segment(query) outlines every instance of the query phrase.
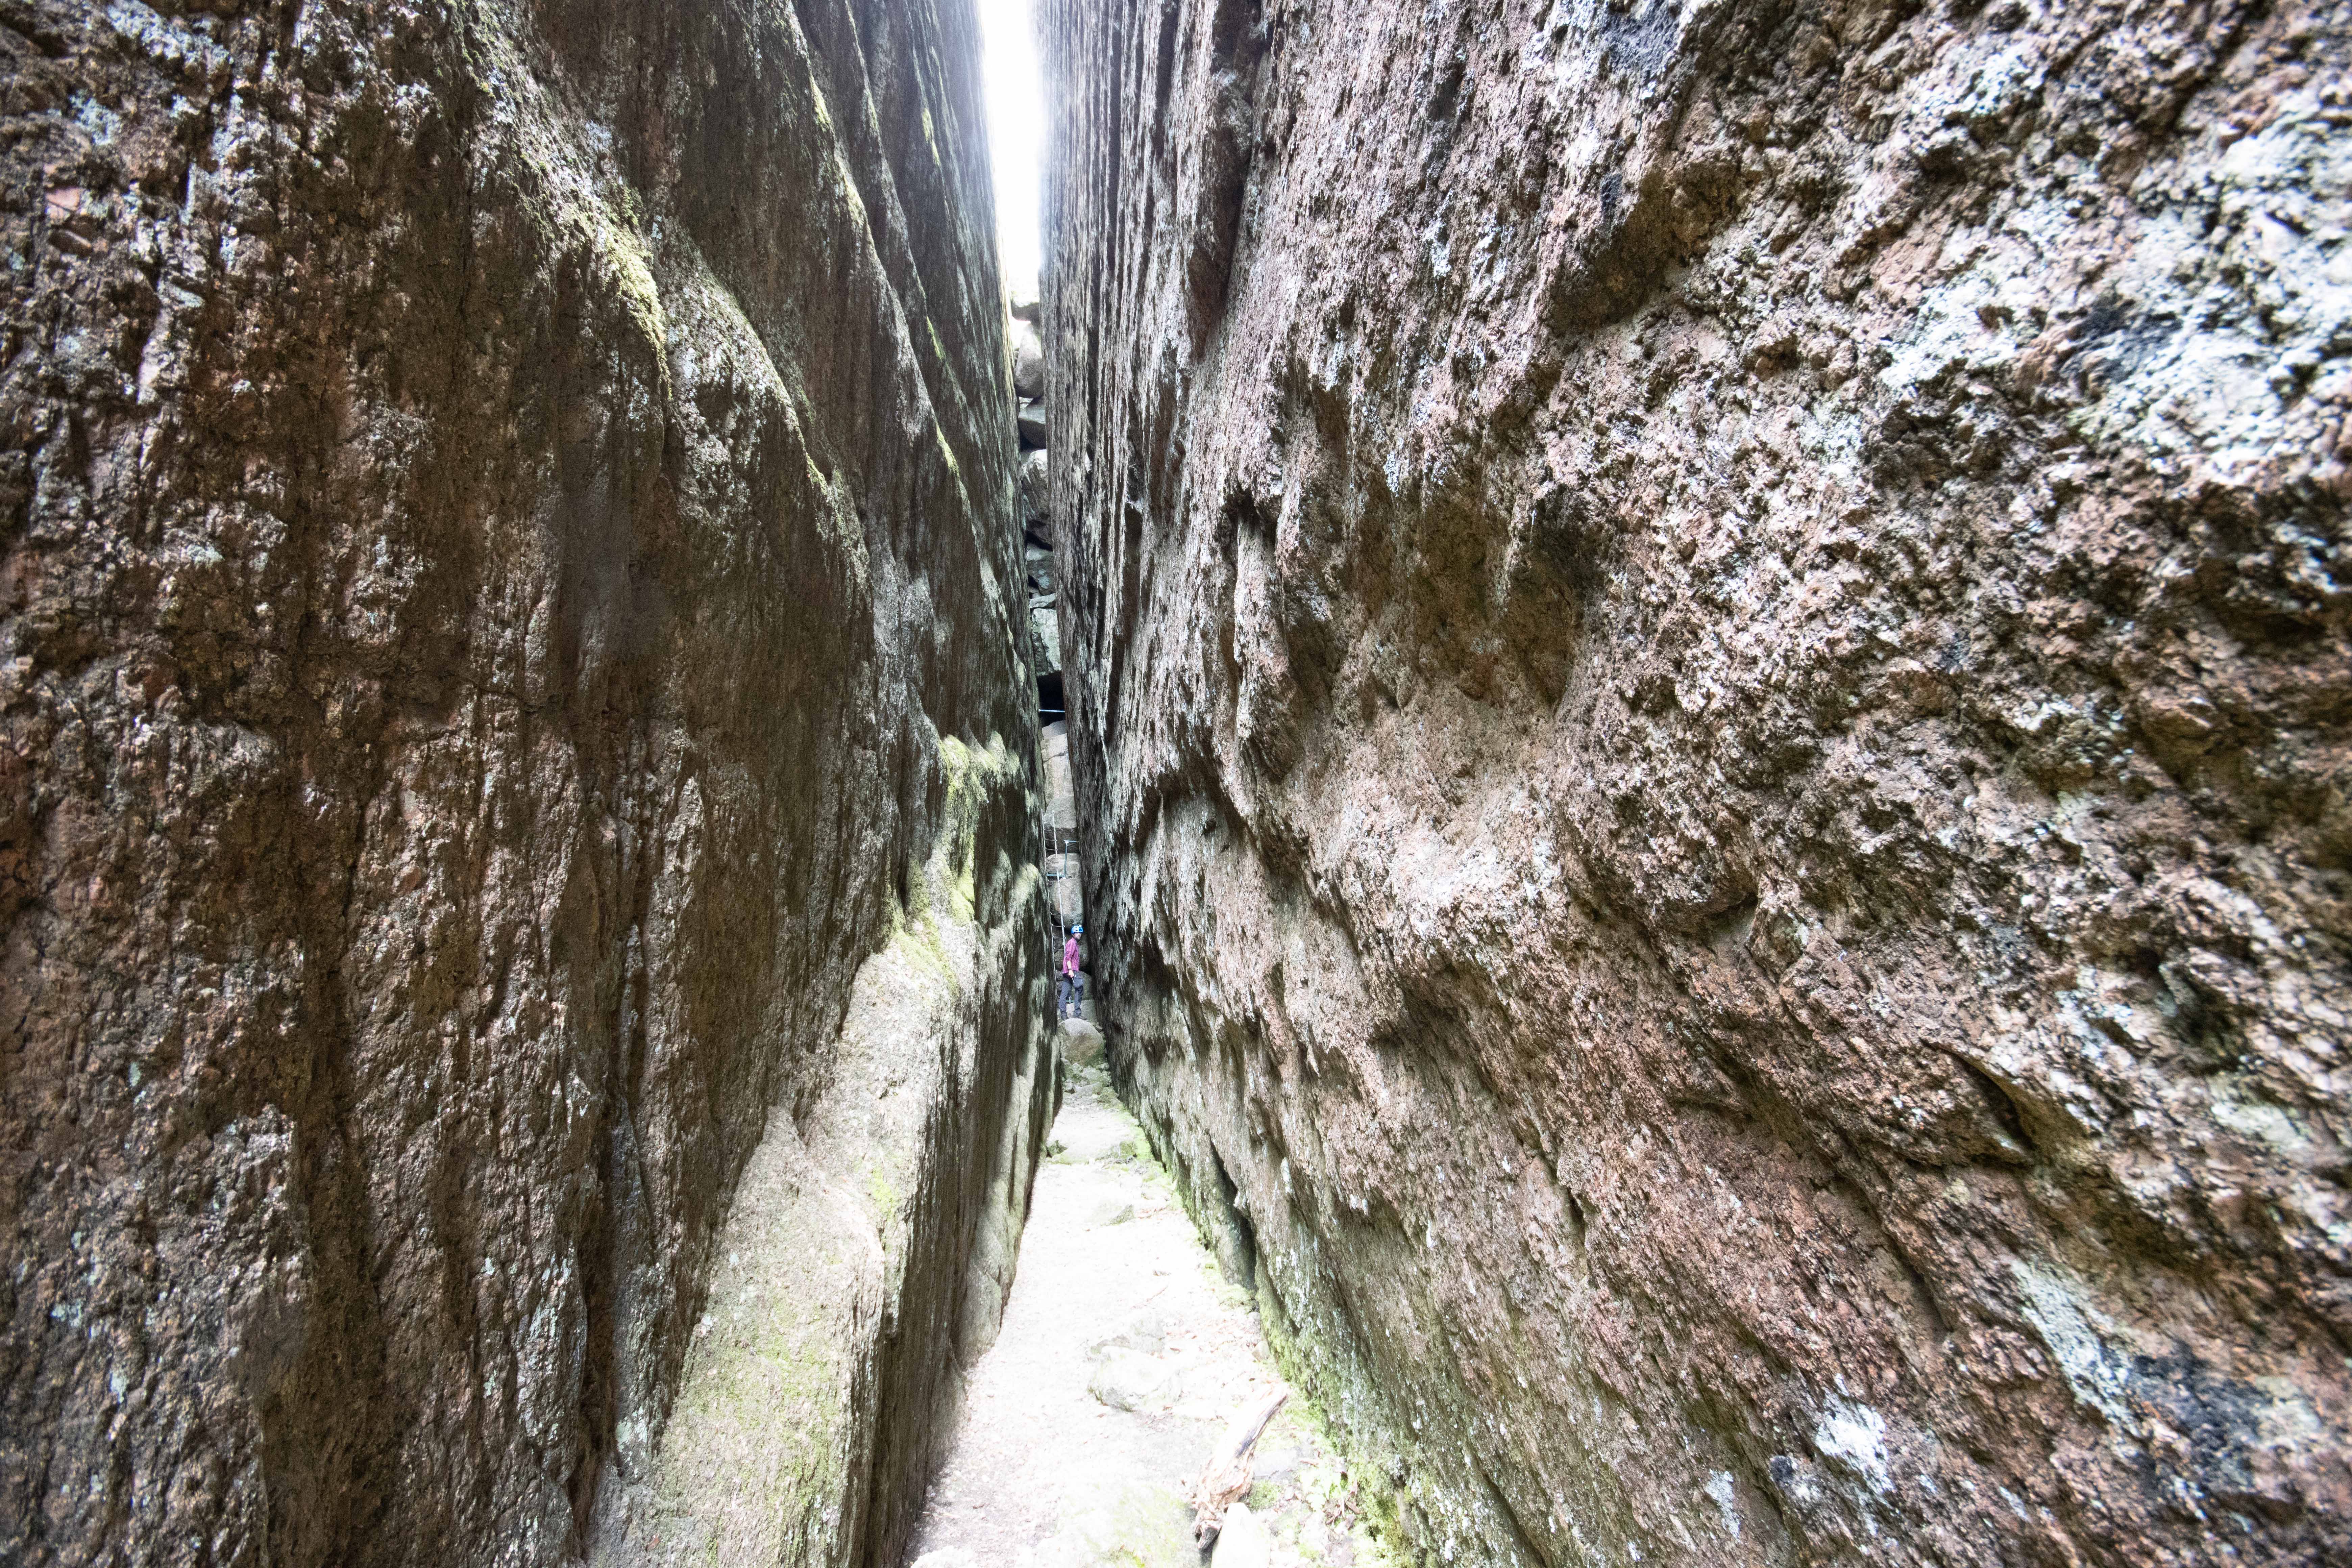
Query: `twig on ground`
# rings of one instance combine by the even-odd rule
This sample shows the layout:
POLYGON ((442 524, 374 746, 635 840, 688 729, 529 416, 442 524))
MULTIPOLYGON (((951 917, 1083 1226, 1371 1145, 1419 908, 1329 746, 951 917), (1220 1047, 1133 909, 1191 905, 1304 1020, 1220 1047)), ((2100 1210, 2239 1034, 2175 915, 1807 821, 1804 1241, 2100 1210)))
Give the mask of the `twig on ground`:
POLYGON ((1193 1532, 1197 1545, 1206 1548, 1221 1530, 1228 1509, 1249 1491, 1255 1445, 1273 1416, 1288 1396, 1288 1388, 1280 1385, 1241 1409, 1229 1424, 1196 1484, 1192 1500, 1195 1514, 1193 1532))

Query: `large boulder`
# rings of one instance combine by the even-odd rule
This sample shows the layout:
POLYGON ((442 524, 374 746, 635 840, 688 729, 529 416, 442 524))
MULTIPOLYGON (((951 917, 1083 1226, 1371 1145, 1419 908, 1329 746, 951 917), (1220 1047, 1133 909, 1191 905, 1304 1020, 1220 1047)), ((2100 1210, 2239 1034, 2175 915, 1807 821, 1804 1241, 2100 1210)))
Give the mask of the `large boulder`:
POLYGON ((1028 321, 1015 321, 1012 336, 1014 388, 1017 395, 1024 399, 1041 398, 1045 393, 1045 367, 1043 349, 1035 326, 1028 321))
POLYGON ((1060 1025, 1061 1048, 1064 1059, 1076 1067, 1088 1067, 1103 1060, 1105 1039, 1098 1026, 1081 1016, 1064 1018, 1060 1025))
POLYGON ((1033 602, 1028 609, 1033 664, 1038 675, 1058 673, 1063 668, 1060 643, 1058 614, 1054 596, 1039 595, 1041 602, 1033 602))
MULTIPOLYGON (((1031 523, 1043 523, 1049 516, 1050 474, 1048 455, 1043 450, 1033 448, 1023 453, 1020 461, 1019 500, 1024 521, 1031 523)), ((1044 438, 1042 420, 1037 426, 1037 442, 1041 447, 1044 438)))
POLYGON ((1024 560, 1026 587, 1032 595, 1050 595, 1056 592, 1054 554, 1050 550, 1033 544, 1024 544, 1024 560))

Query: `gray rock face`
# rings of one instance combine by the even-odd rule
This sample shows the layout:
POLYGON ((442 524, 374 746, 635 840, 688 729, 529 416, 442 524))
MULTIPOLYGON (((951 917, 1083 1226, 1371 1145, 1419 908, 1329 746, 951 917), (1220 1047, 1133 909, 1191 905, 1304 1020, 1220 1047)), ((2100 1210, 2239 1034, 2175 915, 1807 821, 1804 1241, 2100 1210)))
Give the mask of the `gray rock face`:
POLYGON ((1024 555, 1027 587, 1032 595, 1048 595, 1055 592, 1055 582, 1053 568, 1053 557, 1050 550, 1035 545, 1024 545, 1024 555))
POLYGON ((1043 348, 1033 323, 1016 316, 1012 344, 1014 388, 1020 398, 1032 399, 1044 395, 1045 375, 1043 348))
POLYGON ((2320 4, 1361 5, 1049 0, 1041 26, 1064 97, 1045 322, 1061 622, 1089 921, 1114 1071, 1349 1445, 1392 1479, 1403 1531, 1454 1563, 2323 1563, 2352 1534, 2352 1233, 2346 1230, 2352 860, 2346 447, 2352 367, 2345 17, 2320 4))
POLYGON ((1 11, 5 336, 0 339, 0 1142, 10 1263, 0 1281, 0 1558, 13 1563, 530 1563, 665 1558, 688 1536, 730 1561, 890 1561, 921 1483, 948 1370, 992 1331, 1050 1091, 1050 993, 1028 778, 1034 765, 1006 364, 964 13, 829 4, 741 8, 332 0, 193 6, 24 0, 1 11), (733 1243, 783 1237, 802 1269, 733 1243))
POLYGON ((1051 885, 1051 903, 1063 928, 1083 921, 1083 869, 1077 851, 1080 823, 1066 722, 1057 719, 1044 727, 1041 749, 1049 853, 1045 862, 1045 873, 1051 885))
POLYGON ((1062 668, 1059 642, 1058 613, 1052 595, 1040 595, 1031 605, 1029 611, 1031 633, 1031 656, 1035 668, 1041 673, 1058 673, 1062 668))
MULTIPOLYGON (((1020 501, 1025 522, 1042 522, 1046 518, 1050 493, 1049 462, 1041 446, 1023 452, 1020 477, 1020 501)), ((1042 443, 1043 427, 1041 423, 1039 432, 1042 443)))

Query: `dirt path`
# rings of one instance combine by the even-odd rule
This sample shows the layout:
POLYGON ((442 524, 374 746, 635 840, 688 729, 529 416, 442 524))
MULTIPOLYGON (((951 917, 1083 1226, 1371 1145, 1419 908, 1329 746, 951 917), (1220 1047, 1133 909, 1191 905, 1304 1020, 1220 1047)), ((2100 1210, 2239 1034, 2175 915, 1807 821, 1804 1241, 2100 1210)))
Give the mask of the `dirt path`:
MULTIPOLYGON (((973 1373, 959 1427, 917 1538, 918 1568, 1201 1568, 1185 1498, 1227 1419, 1278 1381, 1246 1298, 1223 1280, 1132 1121, 1097 1068, 1074 1068, 1054 1136, 1059 1149, 1041 1170, 1002 1335, 973 1373)), ((1380 1552, 1358 1517, 1353 1492, 1306 1406, 1294 1398, 1261 1438, 1249 1510, 1266 1529, 1230 1529, 1214 1568, 1244 1568, 1244 1562, 1372 1568, 1380 1552)))

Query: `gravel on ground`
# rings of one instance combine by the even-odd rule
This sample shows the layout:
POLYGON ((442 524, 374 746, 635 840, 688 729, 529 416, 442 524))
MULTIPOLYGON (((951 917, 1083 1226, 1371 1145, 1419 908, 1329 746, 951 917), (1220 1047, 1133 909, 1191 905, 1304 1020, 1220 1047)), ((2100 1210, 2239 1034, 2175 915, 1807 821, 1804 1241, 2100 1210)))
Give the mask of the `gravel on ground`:
MULTIPOLYGON (((1192 1541, 1189 1493, 1228 1418, 1280 1382, 1248 1298, 1223 1277, 1099 1065, 1076 1065, 1034 1192, 1013 1289, 997 1342, 971 1371, 956 1432, 917 1536, 917 1568, 1216 1568, 1192 1541)), ((1223 1555, 1233 1559, 1244 1547, 1274 1568, 1379 1568, 1385 1556, 1364 1520, 1357 1489, 1305 1401, 1294 1395, 1260 1438, 1249 1507, 1253 1523, 1223 1555)))

